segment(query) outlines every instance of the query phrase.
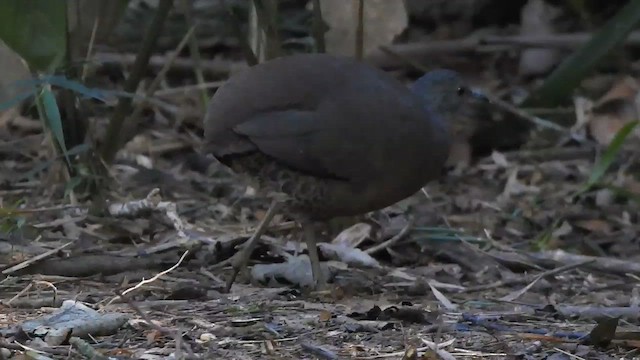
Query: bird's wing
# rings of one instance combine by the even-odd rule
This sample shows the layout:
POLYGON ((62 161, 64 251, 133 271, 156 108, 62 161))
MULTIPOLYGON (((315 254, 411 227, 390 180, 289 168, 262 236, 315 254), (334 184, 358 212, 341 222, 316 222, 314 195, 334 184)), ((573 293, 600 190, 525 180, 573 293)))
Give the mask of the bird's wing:
POLYGON ((319 177, 347 180, 351 180, 354 175, 353 170, 344 164, 344 159, 336 158, 336 152, 340 152, 341 148, 340 139, 341 134, 331 127, 332 122, 319 121, 317 114, 313 111, 297 110, 284 110, 278 111, 264 112, 253 116, 248 120, 234 126, 233 131, 239 135, 247 137, 260 151, 285 165, 298 171, 319 177))

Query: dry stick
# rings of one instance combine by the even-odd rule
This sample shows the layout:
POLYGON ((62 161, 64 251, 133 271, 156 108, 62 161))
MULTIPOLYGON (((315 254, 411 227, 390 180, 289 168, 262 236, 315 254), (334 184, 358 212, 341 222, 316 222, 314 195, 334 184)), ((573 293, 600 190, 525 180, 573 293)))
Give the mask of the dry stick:
MULTIPOLYGON (((481 39, 481 43, 489 45, 513 45, 525 47, 541 47, 564 48, 569 48, 578 47, 591 39, 594 34, 582 32, 583 33, 568 33, 560 34, 538 35, 493 36, 487 36, 481 39)), ((640 45, 640 31, 634 31, 628 35, 624 43, 628 45, 640 45)))
POLYGON ((280 53, 280 41, 277 27, 278 7, 277 1, 273 0, 253 0, 250 15, 250 38, 255 52, 258 56, 259 61, 262 62, 278 57, 280 53))
MULTIPOLYGON (((46 207, 38 208, 14 209, 12 209, 7 212, 3 213, 4 216, 13 216, 19 214, 25 214, 46 212, 55 211, 69 210, 73 210, 78 209, 79 211, 84 213, 86 211, 85 207, 78 205, 59 205, 57 206, 46 207)), ((5 208, 4 211, 8 211, 5 208)))
POLYGON ((281 52, 281 42, 277 25, 278 25, 279 9, 277 0, 266 0, 264 8, 266 11, 264 15, 267 17, 267 42, 266 46, 268 59, 272 59, 280 56, 281 52))
MULTIPOLYGON (((465 246, 494 260, 499 263, 502 259, 498 256, 487 251, 479 248, 479 247, 469 242, 465 239, 457 235, 459 241, 461 241, 465 246)), ((507 251, 515 253, 519 253, 516 250, 508 246, 509 245, 502 244, 493 239, 489 231, 485 229, 484 231, 486 240, 495 248, 501 249, 503 251, 507 251)), ((528 263, 524 261, 520 261, 517 263, 539 270, 543 271, 545 268, 532 263, 528 263)), ((447 226, 452 229, 447 219, 443 217, 447 226)))
MULTIPOLYGON (((186 250, 176 264, 165 270, 155 275, 149 279, 143 279, 137 284, 121 292, 122 296, 121 297, 127 294, 132 291, 137 289, 145 285, 153 282, 170 272, 179 267, 184 259, 189 253, 189 250, 186 250)), ((115 297, 108 302, 106 306, 110 305, 119 298, 115 297)))
POLYGON ((354 0, 357 9, 356 16, 355 46, 355 58, 359 61, 363 61, 364 49, 364 0, 354 0))
MULTIPOLYGON (((76 241, 71 241, 45 252, 20 263, 3 270, 2 274, 6 275, 25 268, 32 264, 44 259, 60 251, 76 241)), ((37 240, 41 237, 38 238, 37 240)))
MULTIPOLYGON (((189 47, 191 58, 194 63, 194 73, 198 84, 205 84, 205 79, 201 64, 201 57, 197 39, 195 32, 189 38, 189 47)), ((196 25, 193 14, 193 0, 183 0, 183 6, 184 8, 186 21, 190 28, 195 29, 196 25)), ((205 88, 201 88, 201 91, 203 110, 206 109, 208 102, 208 94, 205 88)))
POLYGON ((586 147, 564 148, 552 148, 536 150, 517 150, 505 152, 503 153, 508 161, 529 162, 565 161, 587 159, 591 159, 595 157, 596 153, 596 148, 591 146, 586 147))
POLYGON ((571 262, 576 262, 590 260, 594 260, 594 263, 587 267, 592 269, 607 273, 621 274, 624 275, 628 273, 635 274, 640 274, 640 264, 635 261, 630 261, 608 257, 586 256, 587 255, 572 254, 562 250, 556 250, 552 251, 545 251, 531 254, 527 254, 529 258, 538 261, 545 259, 562 263, 571 262))
POLYGON ((313 0, 313 14, 312 33, 315 41, 316 47, 316 51, 319 53, 326 53, 326 46, 324 34, 324 25, 320 3, 320 0, 313 0))
POLYGON ((500 300, 505 301, 514 301, 528 291, 532 287, 540 280, 546 277, 556 275, 563 272, 586 265, 596 261, 592 259, 572 264, 568 264, 563 266, 546 271, 536 276, 528 285, 521 289, 510 293, 500 298, 500 300))
POLYGON ((530 115, 526 112, 512 105, 507 102, 489 94, 485 94, 491 103, 495 105, 501 109, 518 117, 528 121, 535 125, 545 128, 553 130, 566 134, 570 134, 569 130, 559 125, 548 120, 542 119, 538 117, 530 115))
POLYGON ((253 51, 247 37, 244 34, 242 30, 242 26, 229 5, 226 0, 219 0, 229 15, 231 22, 232 29, 241 47, 243 54, 248 65, 252 66, 258 64, 258 60, 256 55, 253 51))
POLYGON ((226 81, 214 81, 210 82, 205 82, 192 85, 188 85, 177 87, 168 88, 159 90, 154 93, 154 97, 156 98, 164 96, 172 96, 176 94, 184 94, 193 91, 211 89, 216 89, 220 87, 226 83, 226 81))
MULTIPOLYGON (((125 92, 131 93, 135 92, 143 76, 155 45, 163 27, 165 21, 173 4, 173 0, 160 0, 154 16, 151 23, 144 36, 140 50, 136 58, 130 75, 125 81, 123 88, 125 92)), ((100 153, 101 156, 107 164, 112 163, 121 145, 120 135, 124 122, 126 116, 131 110, 132 99, 128 97, 120 97, 108 126, 106 135, 100 153)))
POLYGON ((70 345, 76 348, 76 349, 83 357, 94 360, 106 360, 110 359, 110 358, 102 354, 90 344, 86 341, 76 336, 71 336, 68 341, 70 345))
MULTIPOLYGON (((390 56, 388 52, 382 49, 376 49, 367 54, 366 60, 378 66, 385 67, 399 66, 398 59, 403 58, 423 58, 429 55, 440 55, 476 51, 488 51, 492 52, 510 50, 514 46, 506 45, 501 48, 483 46, 487 41, 473 38, 471 39, 453 40, 400 44, 388 46, 384 48, 392 52, 397 56, 390 56)), ((204 72, 214 74, 218 76, 233 73, 247 67, 236 62, 218 59, 202 60, 201 67, 204 72)), ((92 60, 95 62, 120 63, 128 66, 135 63, 136 59, 135 55, 109 52, 100 52, 95 54, 92 60)), ((236 17, 232 23, 235 32, 238 36, 243 53, 249 65, 257 64, 257 60, 251 50, 239 26, 236 17)), ((186 58, 177 58, 172 68, 184 71, 191 71, 195 65, 192 59, 186 58)), ((536 37, 542 40, 552 42, 556 36, 582 39, 583 35, 588 41, 590 34, 555 34, 544 37, 536 37)), ((160 55, 154 55, 149 58, 149 65, 156 68, 164 66, 167 57, 160 55)), ((631 34, 624 44, 635 46, 640 45, 640 31, 631 34)), ((521 36, 509 37, 496 37, 491 37, 491 41, 501 41, 509 45, 511 38, 521 38, 521 36)), ((572 45, 579 45, 582 43, 573 41, 572 45)), ((537 45, 531 47, 542 47, 539 43, 537 45)), ((227 6, 228 13, 233 14, 227 6)), ((226 0, 218 0, 225 4, 226 0)))
MULTIPOLYGON (((4 300, 3 303, 3 304, 7 306, 11 306, 11 305, 14 301, 20 297, 32 288, 35 282, 31 282, 26 286, 14 296, 12 298, 5 302, 4 300)), ((57 292, 57 290, 54 286, 54 290, 56 294, 57 292)))
MULTIPOLYGON (((100 18, 96 16, 92 30, 86 56, 85 55, 85 59, 90 59, 94 44, 100 18)), ((85 80, 90 66, 89 62, 88 61, 83 65, 81 77, 81 81, 84 83, 85 80)))
POLYGON ((415 69, 425 73, 429 70, 427 68, 418 62, 408 57, 398 53, 387 46, 380 46, 379 49, 390 56, 398 59, 402 61, 415 68, 415 69))
MULTIPOLYGON (((157 89, 161 83, 162 80, 179 54, 187 44, 189 40, 193 35, 195 30, 196 25, 193 25, 184 36, 179 44, 172 54, 170 55, 165 64, 160 70, 152 82, 148 87, 145 92, 144 97, 149 98, 153 96, 153 94, 157 89)), ((139 102, 132 113, 129 118, 129 129, 135 123, 137 118, 139 117, 143 110, 142 106, 145 102, 139 102)))
POLYGON ((125 294, 118 290, 116 290, 117 297, 119 297, 150 326, 155 329, 159 332, 163 334, 167 335, 173 338, 175 342, 176 350, 176 358, 179 359, 181 358, 182 349, 186 350, 190 358, 195 358, 195 355, 190 347, 186 344, 181 341, 181 336, 180 332, 174 332, 159 325, 153 321, 131 300, 125 294))
MULTIPOLYGON (((33 352, 36 354, 50 354, 61 355, 65 358, 69 358, 69 349, 56 349, 49 347, 30 347, 26 345, 21 344, 16 340, 13 342, 20 348, 16 348, 11 344, 7 344, 3 342, 1 343, 3 348, 12 349, 28 352, 33 352)), ((36 357, 30 354, 29 358, 34 358, 36 357)))
POLYGON ((584 358, 579 356, 565 350, 561 349, 557 347, 554 347, 554 350, 565 355, 569 358, 571 358, 577 360, 587 360, 584 358))
POLYGON ((364 252, 370 255, 376 253, 380 251, 388 248, 394 245, 406 236, 412 228, 415 222, 413 217, 403 228, 400 232, 388 240, 384 242, 370 248, 364 252))
MULTIPOLYGON (((473 52, 502 51, 511 49, 515 46, 522 47, 558 47, 571 48, 579 46, 587 41, 591 38, 592 34, 588 33, 566 33, 564 34, 553 34, 541 36, 491 36, 437 41, 409 43, 393 45, 389 47, 395 52, 407 57, 415 57, 422 58, 429 55, 435 55, 440 56, 446 54, 466 52, 473 52)), ((395 66, 396 63, 391 59, 382 51, 375 50, 367 54, 368 60, 380 66, 395 66)), ((636 46, 640 45, 640 31, 635 31, 628 36, 624 44, 630 46, 636 46)))
POLYGON ((247 265, 249 258, 260 238, 266 231, 269 224, 279 209, 281 204, 281 202, 277 200, 273 200, 267 212, 252 236, 245 244, 242 250, 234 255, 234 259, 230 259, 233 267, 233 273, 226 283, 225 292, 229 292, 241 268, 247 265))

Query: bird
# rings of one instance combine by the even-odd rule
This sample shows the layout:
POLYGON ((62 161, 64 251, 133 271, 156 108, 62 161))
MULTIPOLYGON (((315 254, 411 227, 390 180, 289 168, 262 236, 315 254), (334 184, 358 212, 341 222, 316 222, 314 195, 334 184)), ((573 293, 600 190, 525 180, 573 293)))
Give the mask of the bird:
POLYGON ((318 226, 335 217, 360 215, 387 207, 414 194, 430 181, 439 177, 449 153, 451 138, 449 122, 474 99, 484 99, 482 93, 468 87, 456 71, 445 69, 436 69, 428 72, 408 86, 384 71, 366 63, 346 56, 318 53, 285 56, 269 60, 234 74, 218 89, 209 102, 203 121, 204 135, 203 150, 236 173, 254 181, 261 192, 274 200, 254 235, 247 242, 233 265, 234 273, 227 283, 228 292, 239 271, 244 268, 259 238, 275 213, 282 213, 301 224, 310 259, 313 277, 313 288, 323 287, 326 283, 320 264, 317 248, 318 226))

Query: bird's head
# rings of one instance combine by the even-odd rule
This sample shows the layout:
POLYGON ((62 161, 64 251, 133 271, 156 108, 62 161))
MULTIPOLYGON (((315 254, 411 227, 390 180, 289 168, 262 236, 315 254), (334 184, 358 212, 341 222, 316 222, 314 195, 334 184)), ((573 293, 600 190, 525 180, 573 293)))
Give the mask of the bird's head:
POLYGON ((437 69, 427 73, 415 81, 411 87, 412 91, 423 99, 430 110, 440 115, 455 115, 465 108, 468 103, 476 101, 487 102, 486 96, 475 90, 470 89, 457 72, 445 69, 437 69))

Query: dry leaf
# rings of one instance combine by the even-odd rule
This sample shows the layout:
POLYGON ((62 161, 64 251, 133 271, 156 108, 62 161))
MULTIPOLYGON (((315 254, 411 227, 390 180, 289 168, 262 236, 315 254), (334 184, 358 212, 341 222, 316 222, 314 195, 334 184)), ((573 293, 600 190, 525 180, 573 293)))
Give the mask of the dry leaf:
POLYGON ((339 233, 331 243, 335 245, 340 245, 352 248, 354 248, 361 244, 365 239, 371 238, 372 230, 372 226, 366 223, 357 223, 339 233))
POLYGON ((595 104, 597 107, 609 102, 613 100, 627 100, 635 98, 637 95, 640 85, 635 79, 629 76, 627 76, 622 79, 614 84, 609 91, 602 96, 595 104))
POLYGON ((611 230, 611 225, 607 222, 603 220, 597 219, 592 219, 588 220, 581 220, 575 222, 575 226, 587 230, 591 232, 602 234, 610 234, 612 229, 611 230))
POLYGON ((319 321, 325 323, 331 320, 332 315, 330 311, 324 310, 323 310, 318 314, 319 321))
MULTIPOLYGON (((589 119, 589 133, 599 144, 607 146, 611 142, 618 131, 628 122, 637 120, 640 114, 638 110, 638 97, 640 88, 640 84, 633 78, 629 77, 625 77, 612 86, 612 88, 602 97, 597 101, 592 112, 588 114, 589 119)), ((635 129, 632 134, 636 138, 640 137, 640 129, 635 129)))
POLYGON ((557 228, 553 230, 552 235, 555 238, 557 238, 568 235, 572 232, 573 228, 572 227, 567 221, 563 221, 563 222, 560 227, 557 228))
POLYGON ((156 343, 158 341, 162 338, 162 333, 155 329, 151 329, 153 330, 148 331, 145 337, 146 337, 147 343, 150 344, 156 343))

